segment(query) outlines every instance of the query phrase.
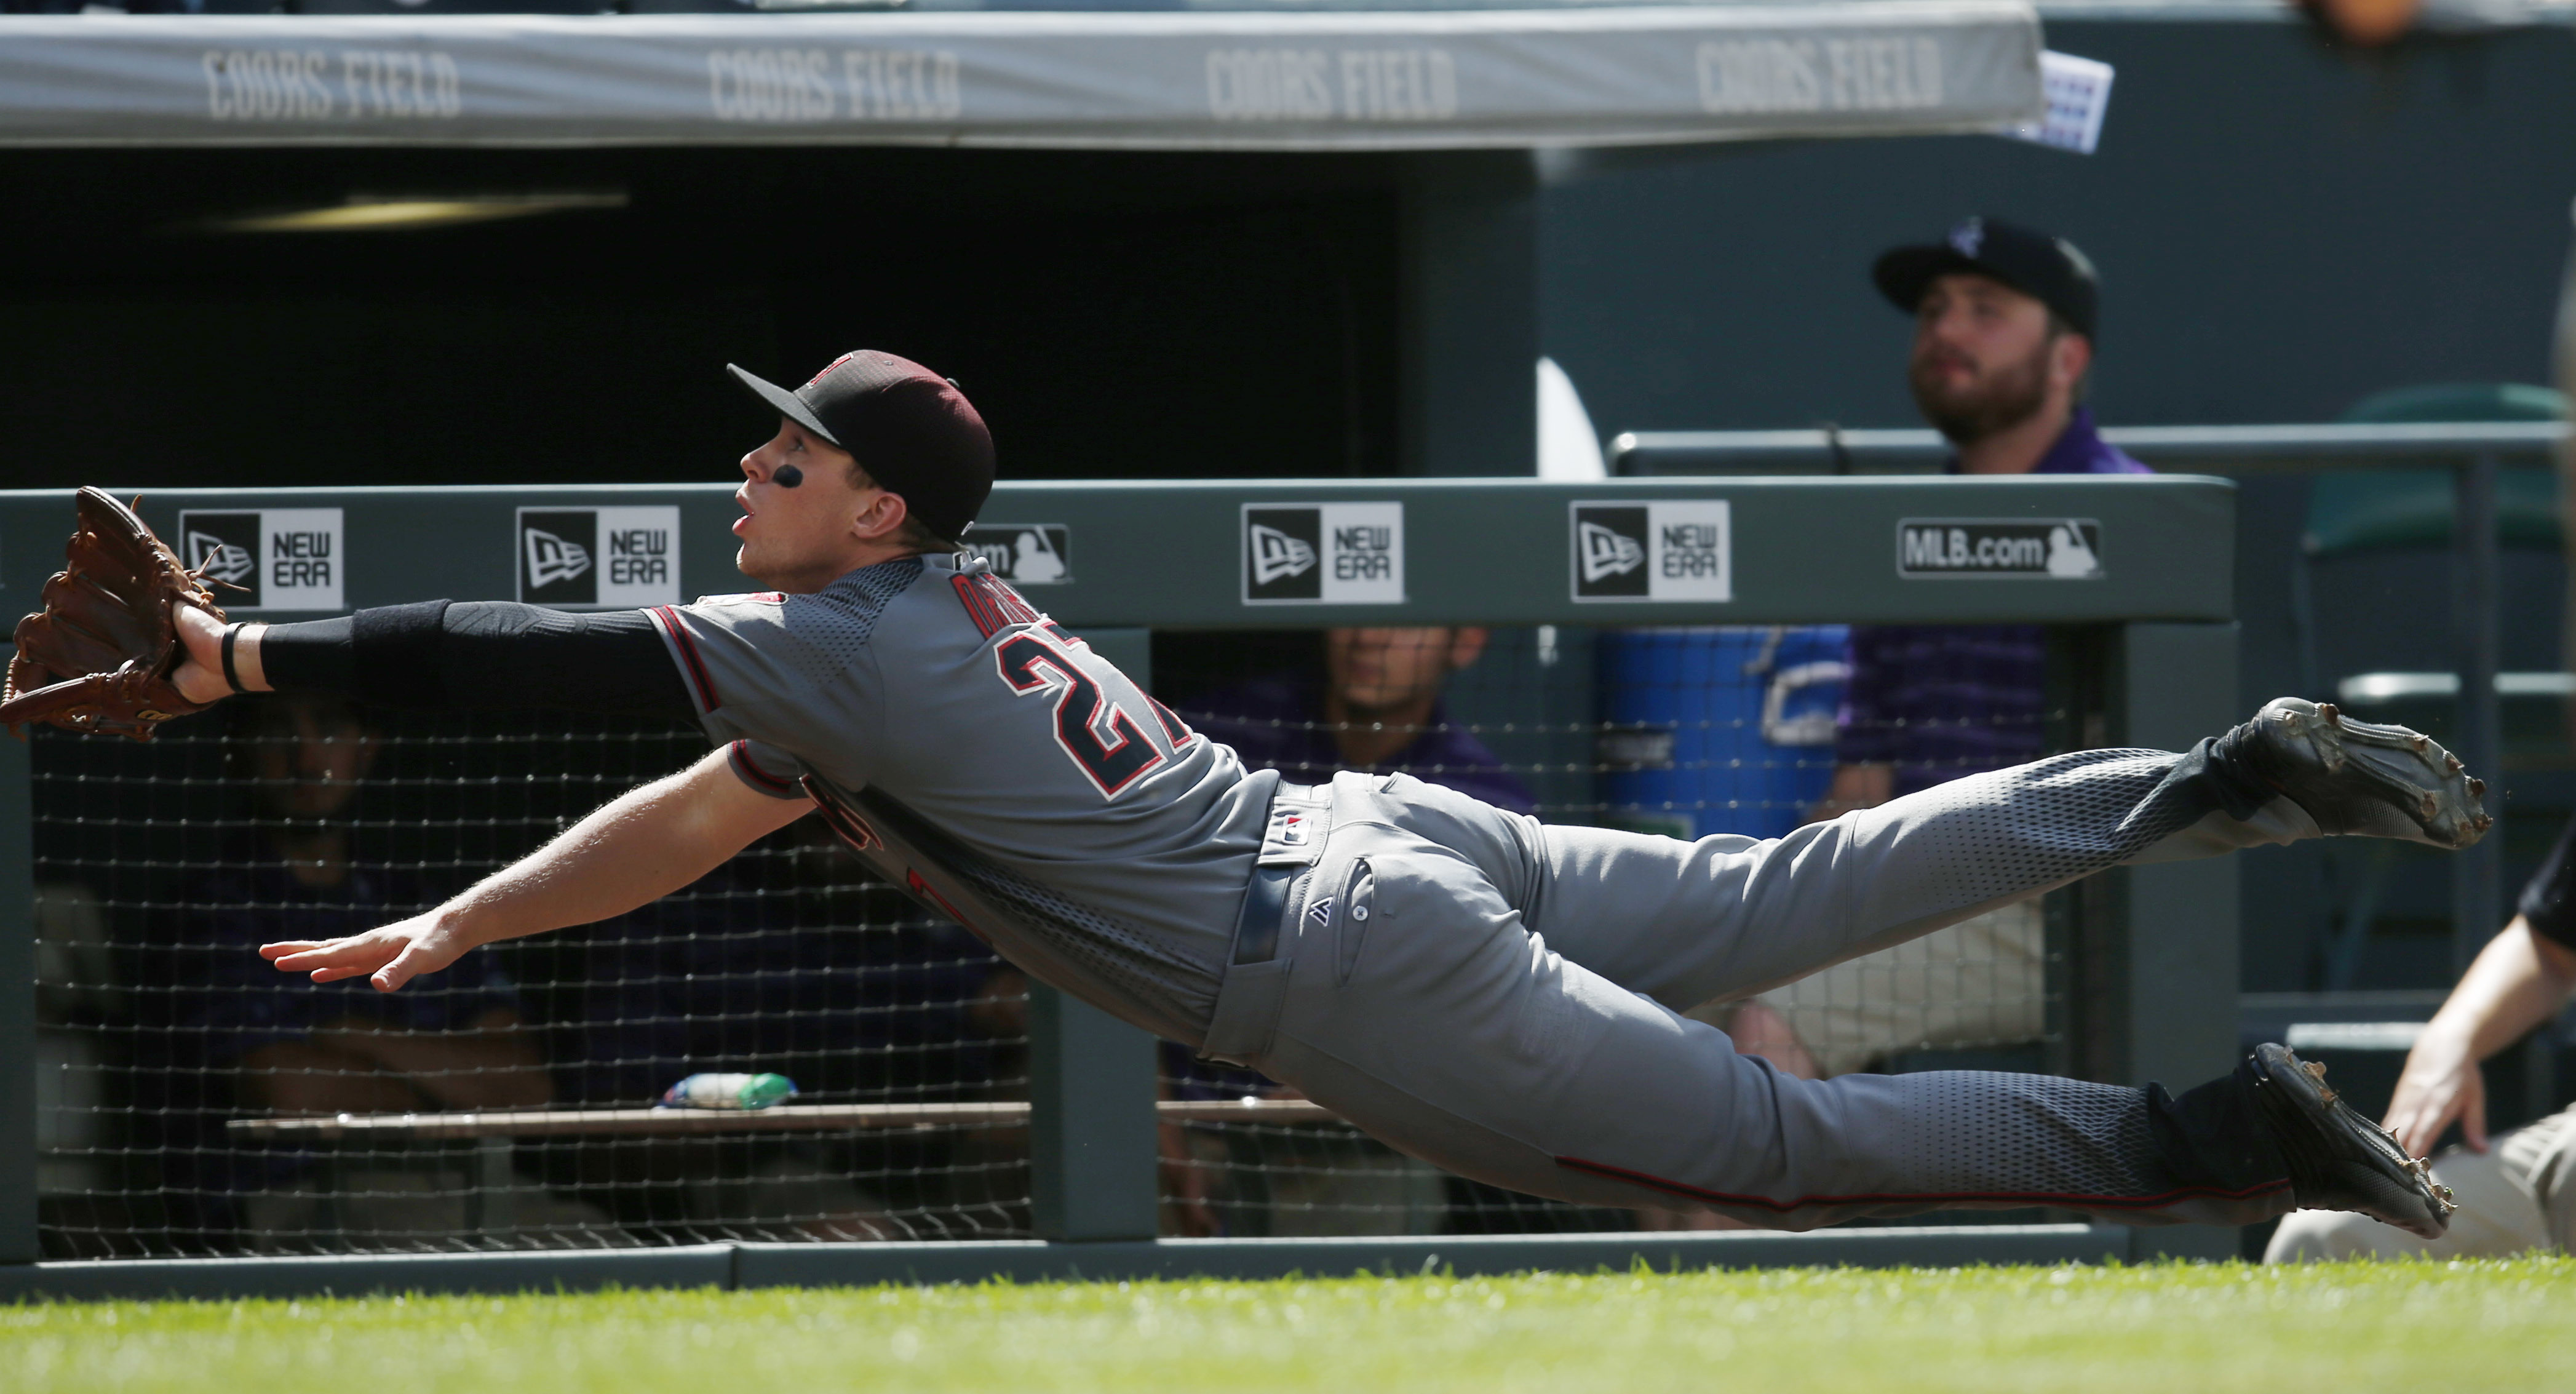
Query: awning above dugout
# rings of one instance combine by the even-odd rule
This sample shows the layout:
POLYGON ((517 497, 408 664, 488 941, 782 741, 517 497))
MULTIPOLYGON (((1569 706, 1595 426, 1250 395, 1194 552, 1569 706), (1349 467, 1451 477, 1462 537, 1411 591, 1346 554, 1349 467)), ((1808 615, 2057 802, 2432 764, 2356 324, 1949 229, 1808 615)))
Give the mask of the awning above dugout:
POLYGON ((950 144, 1007 147, 1218 149, 1431 149, 1991 130, 2038 114, 2039 22, 2019 0, 1867 0, 1845 3, 1409 13, 946 13, 553 17, 37 16, 0 18, 0 144, 950 144))

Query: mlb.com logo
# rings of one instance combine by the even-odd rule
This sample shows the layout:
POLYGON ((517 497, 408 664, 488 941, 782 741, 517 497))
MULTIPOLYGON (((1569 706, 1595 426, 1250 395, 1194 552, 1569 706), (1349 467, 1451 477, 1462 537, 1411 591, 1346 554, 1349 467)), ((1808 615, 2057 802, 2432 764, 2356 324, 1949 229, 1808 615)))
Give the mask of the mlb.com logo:
POLYGON ((1247 604, 1394 604, 1405 600, 1403 509, 1402 503, 1332 503, 1312 505, 1243 505, 1243 601, 1247 604))
POLYGON ((1018 586, 1071 583, 1074 579, 1072 571, 1070 527, 1062 524, 977 523, 963 543, 964 549, 986 560, 995 575, 1018 586))
POLYGON ((1570 507, 1571 593, 1576 601, 1731 601, 1731 508, 1726 500, 1672 500, 1637 503, 1577 502, 1570 507))
POLYGON ((516 539, 520 601, 541 605, 629 608, 675 603, 680 599, 679 509, 675 506, 638 506, 591 509, 518 509, 516 539))
POLYGON ((225 512, 183 511, 180 515, 177 549, 184 563, 214 581, 218 602, 228 611, 336 611, 344 608, 346 554, 342 510, 334 508, 225 512))
POLYGON ((1988 519, 1902 519, 1898 525, 1897 570, 1903 578, 2030 578, 2054 580, 2098 580, 2107 575, 2101 560, 2101 524, 2095 519, 1988 519))

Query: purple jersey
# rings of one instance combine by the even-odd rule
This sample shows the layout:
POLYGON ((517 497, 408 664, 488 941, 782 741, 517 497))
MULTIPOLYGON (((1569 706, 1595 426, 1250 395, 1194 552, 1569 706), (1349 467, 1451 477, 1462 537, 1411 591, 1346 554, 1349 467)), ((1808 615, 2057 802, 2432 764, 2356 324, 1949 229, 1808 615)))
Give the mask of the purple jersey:
MULTIPOLYGON (((1220 691, 1187 704, 1183 715, 1207 735, 1234 748, 1248 769, 1277 769, 1286 779, 1310 785, 1328 782, 1335 771, 1354 768, 1340 752, 1324 715, 1323 692, 1311 677, 1279 674, 1220 691)), ((1402 772, 1516 813, 1535 813, 1535 799, 1525 784, 1505 767, 1503 760, 1468 731, 1450 724, 1443 706, 1435 704, 1421 731, 1407 746, 1373 766, 1371 772, 1402 772)))

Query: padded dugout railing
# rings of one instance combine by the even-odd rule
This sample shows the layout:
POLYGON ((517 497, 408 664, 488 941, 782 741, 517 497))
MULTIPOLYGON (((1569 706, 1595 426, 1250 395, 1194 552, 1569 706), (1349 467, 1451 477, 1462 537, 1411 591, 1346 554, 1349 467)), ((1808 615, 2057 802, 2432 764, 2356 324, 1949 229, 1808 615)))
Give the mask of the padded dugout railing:
MULTIPOLYGON (((1021 577, 1031 600, 1133 671, 1150 666, 1152 632, 1374 625, 1658 626, 1878 622, 2029 622, 2053 627, 2057 692, 2079 743, 2180 747, 2237 719, 2232 484, 2167 475, 2153 479, 1647 478, 1571 486, 1518 480, 1019 484, 998 488, 978 532, 1054 555, 1021 577), (1658 567, 1672 526, 1680 574, 1634 595, 1580 594, 1586 524, 1626 531, 1658 567), (2050 569, 2041 537, 2060 525, 2081 533, 2093 566, 2050 569), (1313 549, 1309 567, 1260 566, 1262 546, 1313 549)), ((678 1245, 606 1252, 39 1262, 36 1101, 29 1068, 0 1072, 0 1266, 0 1292, 288 1291, 364 1287, 947 1279, 991 1274, 1249 1273, 1447 1265, 1473 1269, 1613 1263, 1936 1262, 2233 1251, 2233 1231, 2153 1235, 2099 1226, 1972 1226, 1809 1235, 1396 1236, 1331 1240, 1156 1240, 1155 1045, 1141 1034, 1079 1003, 1039 990, 1027 1011, 1030 1238, 912 1243, 678 1245)), ((174 539, 193 528, 241 546, 262 590, 250 615, 283 619, 442 596, 628 604, 735 591, 728 487, 186 491, 145 498, 143 515, 174 539), (593 561, 591 590, 566 592, 545 548, 571 540, 593 561)), ((2235 1049, 2237 872, 2223 860, 2110 873, 2051 913, 2064 985, 2056 1067, 2106 1081, 2195 1080, 2225 1069, 2235 1049)), ((0 594, 28 603, 59 558, 71 515, 66 492, 0 494, 0 594)), ((30 906, 35 886, 29 746, 0 742, 0 904, 30 906)), ((0 1058, 31 1061, 36 1033, 33 915, 0 920, 0 1058)))

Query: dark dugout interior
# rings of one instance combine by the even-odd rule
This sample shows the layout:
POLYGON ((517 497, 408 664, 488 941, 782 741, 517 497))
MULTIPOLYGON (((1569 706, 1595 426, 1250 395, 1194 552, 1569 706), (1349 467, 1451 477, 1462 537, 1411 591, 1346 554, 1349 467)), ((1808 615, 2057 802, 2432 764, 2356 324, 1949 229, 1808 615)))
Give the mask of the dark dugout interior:
POLYGON ((993 426, 1006 479, 1379 475, 1398 472, 1398 198, 1393 160, 1368 157, 834 149, 16 151, 0 154, 0 436, 7 487, 569 483, 723 480, 771 422, 721 370, 730 361, 791 385, 854 346, 897 351, 959 380, 993 426), (352 197, 617 194, 625 203, 444 228, 357 232, 224 232, 225 219, 335 205, 352 197))

